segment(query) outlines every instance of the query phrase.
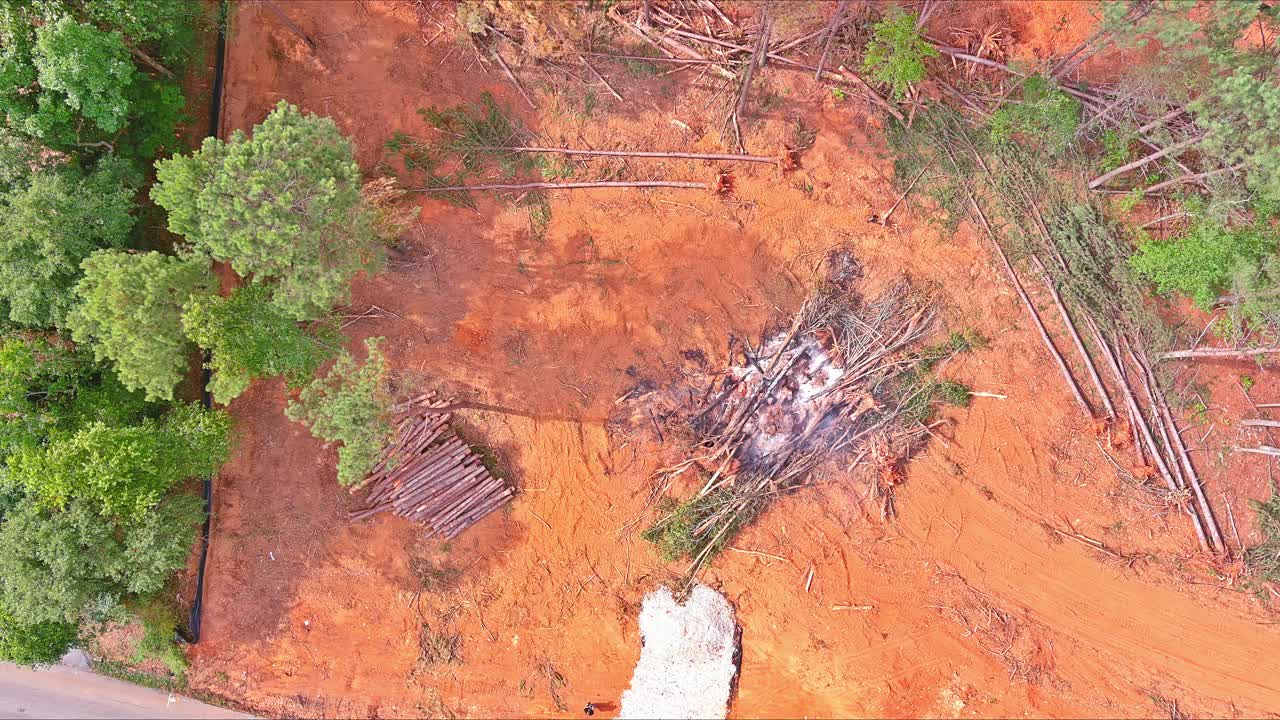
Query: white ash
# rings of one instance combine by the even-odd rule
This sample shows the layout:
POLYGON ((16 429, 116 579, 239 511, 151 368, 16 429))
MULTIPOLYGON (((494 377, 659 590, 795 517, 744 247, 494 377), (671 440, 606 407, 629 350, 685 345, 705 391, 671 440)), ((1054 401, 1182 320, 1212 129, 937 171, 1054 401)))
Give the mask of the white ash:
MULTIPOLYGON (((830 350, 811 335, 794 341, 778 362, 782 369, 795 362, 790 371, 777 385, 757 410, 749 425, 749 435, 741 450, 743 459, 757 460, 778 451, 790 448, 793 440, 812 422, 817 422, 827 410, 829 393, 839 382, 846 372, 830 350)), ((732 405, 751 393, 762 380, 761 369, 768 371, 771 360, 761 360, 760 370, 750 362, 730 368, 730 372, 739 383, 730 399, 732 405)), ((787 337, 780 333, 766 342, 757 354, 764 358, 772 358, 787 337)))
POLYGON ((630 685, 621 698, 619 718, 726 718, 732 679, 735 675, 736 627, 733 609, 723 595, 705 586, 696 585, 684 605, 678 604, 668 587, 659 588, 645 597, 639 619, 643 648, 630 685))

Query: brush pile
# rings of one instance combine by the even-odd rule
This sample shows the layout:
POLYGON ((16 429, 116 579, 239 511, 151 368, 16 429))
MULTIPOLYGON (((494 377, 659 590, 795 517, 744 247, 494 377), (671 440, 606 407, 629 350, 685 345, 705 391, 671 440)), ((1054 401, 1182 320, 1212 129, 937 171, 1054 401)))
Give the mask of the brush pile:
POLYGON ((905 456, 926 432, 918 411, 921 401, 927 408, 937 385, 919 369, 921 358, 910 349, 931 330, 936 311, 934 301, 901 279, 875 299, 863 304, 848 287, 830 281, 805 303, 787 330, 768 338, 757 349, 744 342, 739 358, 707 390, 688 421, 694 433, 691 458, 657 472, 657 493, 665 493, 676 477, 692 469, 704 472, 706 480, 693 498, 671 508, 644 534, 670 557, 691 556, 690 578, 774 497, 804 484, 818 462, 844 450, 855 453, 852 465, 871 458, 880 472, 891 478, 895 461, 905 456))
POLYGON ((385 510, 430 528, 430 535, 450 539, 509 501, 515 492, 500 479, 492 476, 482 457, 455 434, 449 424, 450 414, 443 409, 450 405, 429 392, 400 405, 398 409, 406 415, 398 425, 396 439, 363 482, 353 488, 352 493, 365 487, 369 490, 365 508, 349 513, 352 521, 362 520, 385 510))

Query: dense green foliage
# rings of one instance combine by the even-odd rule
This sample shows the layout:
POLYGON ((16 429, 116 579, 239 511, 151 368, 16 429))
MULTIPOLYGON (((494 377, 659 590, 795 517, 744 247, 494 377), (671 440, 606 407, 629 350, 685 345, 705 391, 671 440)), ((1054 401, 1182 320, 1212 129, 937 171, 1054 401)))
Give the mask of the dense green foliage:
POLYGON ((158 420, 148 419, 134 426, 112 426, 97 420, 72 433, 54 435, 44 447, 24 447, 9 459, 7 482, 21 487, 42 508, 61 511, 75 497, 104 516, 117 516, 136 519, 148 512, 175 485, 185 478, 209 475, 228 457, 230 422, 226 414, 183 405, 158 420))
POLYGON ((188 368, 190 346, 182 330, 181 315, 183 306, 200 294, 211 292, 212 280, 208 259, 201 257, 181 259, 153 252, 139 255, 121 252, 99 252, 84 262, 84 277, 75 289, 81 303, 68 318, 67 324, 77 342, 90 343, 98 359, 112 359, 126 388, 145 390, 148 399, 172 399, 174 387, 182 380, 188 368))
POLYGON ((250 284, 237 288, 227 297, 211 295, 196 298, 189 302, 183 316, 183 325, 188 336, 198 345, 211 351, 210 369, 214 370, 208 388, 217 402, 226 404, 240 395, 253 379, 282 376, 294 387, 310 379, 319 365, 336 353, 341 344, 334 327, 321 322, 314 330, 305 330, 270 302, 270 291, 266 286, 250 284))
POLYGON ((130 110, 130 103, 127 91, 136 74, 130 54, 118 32, 104 32, 90 24, 78 22, 65 16, 56 21, 37 28, 34 55, 38 83, 43 90, 61 92, 69 108, 95 124, 105 132, 113 133, 125 126, 130 110))
POLYGON ((1253 225, 1228 229, 1216 223, 1206 222, 1197 225, 1184 235, 1174 238, 1143 243, 1132 257, 1132 265, 1138 273, 1154 282, 1161 293, 1180 292, 1190 296, 1203 309, 1210 310, 1222 293, 1230 288, 1236 275, 1247 276, 1278 249, 1276 235, 1265 226, 1253 225))
POLYGON ((742 527, 748 525, 760 509, 754 505, 734 518, 729 529, 708 543, 710 533, 704 532, 697 536, 694 532, 724 504, 733 500, 733 494, 721 488, 706 495, 696 495, 682 502, 678 502, 665 497, 660 506, 660 519, 641 533, 641 538, 654 544, 661 558, 667 562, 699 556, 710 545, 709 556, 713 557, 721 552, 742 527))
POLYGON ((183 479, 210 475, 228 454, 230 419, 224 414, 185 404, 164 412, 124 388, 110 370, 55 336, 29 334, 7 336, 0 344, 0 426, 5 442, 0 460, 0 603, 5 614, 4 631, 15 637, 38 638, 54 631, 41 623, 78 624, 82 613, 99 599, 158 592, 172 572, 186 563, 194 530, 203 514, 202 499, 174 493, 183 479))
POLYGON ((379 338, 365 340, 367 358, 362 364, 346 351, 340 355, 326 376, 314 380, 302 390, 297 401, 291 401, 286 413, 290 420, 307 425, 315 436, 330 442, 342 442, 339 450, 338 479, 341 484, 349 485, 361 480, 375 463, 379 453, 391 439, 393 430, 390 420, 392 400, 387 385, 387 367, 385 358, 378 349, 379 338))
MULTIPOLYGON (((1140 22, 1124 29, 1120 34, 1134 45, 1159 40, 1161 62, 1143 64, 1130 71, 1145 83, 1156 86, 1174 102, 1185 103, 1199 127, 1208 133, 1197 149, 1223 165, 1240 166, 1245 172, 1246 183, 1263 201, 1280 201, 1280 136, 1274 130, 1280 123, 1280 85, 1274 77, 1280 63, 1272 47, 1239 41, 1245 32, 1275 21, 1274 12, 1265 3, 1219 2, 1211 3, 1161 3, 1140 22)), ((1104 21, 1117 24, 1127 9, 1122 3, 1103 4, 1104 21)))
POLYGON ((75 301, 72 289, 81 275, 81 263, 97 249, 124 247, 133 225, 134 196, 140 179, 129 163, 109 158, 87 173, 71 168, 49 169, 30 176, 28 185, 0 196, 0 297, 8 306, 8 317, 15 323, 31 327, 62 326, 75 301))
POLYGON ((203 519, 203 500, 193 495, 172 495, 138 518, 103 518, 93 505, 74 499, 61 511, 44 510, 35 501, 24 501, 8 513, 0 527, 0 599, 11 611, 15 621, 27 625, 46 622, 78 623, 83 611, 100 595, 151 594, 161 590, 171 573, 185 565, 197 524, 203 519))
POLYGON ((872 38, 866 46, 863 65, 875 80, 890 86, 895 99, 902 99, 910 85, 923 79, 925 73, 924 60, 939 56, 938 51, 922 37, 916 26, 918 15, 893 8, 885 17, 874 25, 872 38))
POLYGON ((176 78, 152 77, 149 64, 135 62, 131 48, 170 65, 169 70, 180 70, 194 49, 194 27, 206 13, 200 4, 176 0, 39 0, 3 0, 0 9, 0 113, 11 130, 57 150, 75 151, 107 142, 118 154, 145 161, 164 147, 171 147, 183 100, 176 78))
POLYGON ((62 622, 21 623, 0 605, 0 661, 30 666, 56 663, 62 657, 75 641, 77 637, 77 626, 62 622))
POLYGON ((1053 86, 1051 82, 1039 75, 1028 77, 1022 84, 1022 103, 1003 106, 992 115, 990 122, 991 140, 998 144, 1011 142, 1017 134, 1023 141, 1030 141, 1055 154, 1063 152, 1072 142, 1079 124, 1081 111, 1081 102, 1053 86))
POLYGON ((169 229, 185 237, 191 250, 228 263, 242 276, 273 285, 272 302, 291 318, 304 321, 322 315, 347 294, 350 280, 357 272, 373 270, 382 259, 382 247, 362 203, 360 177, 351 145, 330 119, 304 114, 284 101, 255 129, 251 139, 238 130, 227 143, 209 137, 198 152, 157 162, 157 183, 150 192, 153 200, 169 212, 169 229))

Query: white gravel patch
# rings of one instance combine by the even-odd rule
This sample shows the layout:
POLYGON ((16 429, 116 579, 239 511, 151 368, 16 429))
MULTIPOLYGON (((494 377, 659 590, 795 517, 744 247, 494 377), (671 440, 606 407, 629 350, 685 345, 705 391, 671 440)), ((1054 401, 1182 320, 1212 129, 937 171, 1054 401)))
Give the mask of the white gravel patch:
POLYGON ((705 586, 697 585, 684 605, 678 605, 668 587, 659 588, 645 597, 639 619, 643 648, 629 688, 621 697, 620 718, 724 718, 727 714, 731 683, 736 671, 733 660, 736 650, 736 626, 733 609, 724 596, 705 586))

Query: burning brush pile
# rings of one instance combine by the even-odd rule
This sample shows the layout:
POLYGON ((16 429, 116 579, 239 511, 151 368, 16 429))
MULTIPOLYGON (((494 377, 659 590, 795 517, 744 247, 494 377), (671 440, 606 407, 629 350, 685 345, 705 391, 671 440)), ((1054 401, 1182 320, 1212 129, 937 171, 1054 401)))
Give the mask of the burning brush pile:
POLYGON ((898 481, 897 465, 928 436, 928 421, 938 400, 967 405, 969 389, 956 382, 935 380, 933 369, 952 355, 974 346, 975 335, 955 333, 943 344, 919 348, 920 343, 933 329, 937 307, 932 297, 901 279, 875 298, 864 303, 847 283, 829 281, 806 302, 787 329, 766 338, 758 348, 745 342, 735 349, 729 367, 713 381, 685 419, 694 435, 689 459, 658 471, 655 491, 666 494, 675 478, 690 471, 700 473, 701 489, 685 502, 664 501, 662 516, 643 535, 657 544, 667 559, 690 557, 689 578, 774 498, 806 483, 817 464, 840 454, 850 457, 849 467, 864 464, 875 471, 872 483, 884 516, 892 513, 892 488, 898 481))

